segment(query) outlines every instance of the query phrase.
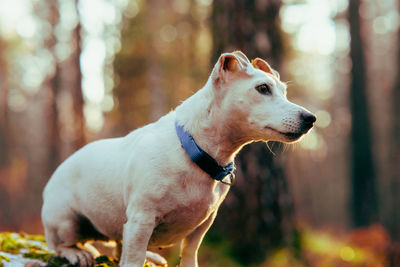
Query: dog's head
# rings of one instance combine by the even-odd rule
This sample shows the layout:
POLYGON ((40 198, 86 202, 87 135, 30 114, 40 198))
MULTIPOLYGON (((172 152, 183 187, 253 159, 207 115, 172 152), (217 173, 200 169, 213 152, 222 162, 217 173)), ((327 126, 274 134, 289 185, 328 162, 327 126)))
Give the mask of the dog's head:
POLYGON ((286 97, 286 85, 280 81, 279 74, 271 68, 267 62, 259 58, 255 58, 251 63, 246 56, 240 51, 230 53, 225 53, 221 55, 213 70, 211 77, 212 85, 215 94, 216 102, 223 120, 230 120, 233 131, 240 131, 248 136, 245 137, 254 140, 262 140, 267 141, 272 140, 290 143, 298 140, 312 128, 316 118, 315 116, 304 108, 288 101, 286 97))

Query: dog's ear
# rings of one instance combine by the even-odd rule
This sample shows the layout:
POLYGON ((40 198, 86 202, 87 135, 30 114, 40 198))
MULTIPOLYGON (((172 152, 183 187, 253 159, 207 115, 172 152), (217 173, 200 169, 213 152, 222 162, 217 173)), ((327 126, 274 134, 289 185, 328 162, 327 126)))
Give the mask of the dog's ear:
POLYGON ((246 55, 242 52, 238 50, 237 50, 232 53, 239 57, 242 61, 244 61, 243 63, 247 64, 251 63, 250 62, 246 55))
POLYGON ((228 72, 226 71, 234 72, 238 70, 239 70, 239 62, 237 58, 234 54, 230 53, 224 53, 226 54, 222 54, 219 60, 220 68, 218 70, 228 72))
POLYGON ((269 64, 264 60, 260 58, 255 58, 257 59, 253 59, 251 63, 253 67, 259 69, 276 77, 279 78, 277 75, 277 72, 271 68, 269 64))
POLYGON ((235 74, 240 72, 245 71, 250 63, 250 61, 246 61, 247 57, 241 52, 237 52, 230 53, 225 53, 221 55, 217 63, 214 68, 213 72, 213 76, 214 84, 217 88, 221 82, 227 82, 233 78, 235 74))

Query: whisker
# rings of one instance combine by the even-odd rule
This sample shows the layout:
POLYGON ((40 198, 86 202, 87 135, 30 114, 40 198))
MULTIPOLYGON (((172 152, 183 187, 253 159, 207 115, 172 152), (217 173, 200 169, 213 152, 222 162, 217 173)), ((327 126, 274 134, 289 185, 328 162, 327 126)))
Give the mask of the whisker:
MULTIPOLYGON (((269 145, 269 143, 267 142, 265 142, 266 145, 269 150, 273 155, 273 156, 277 156, 276 155, 273 151, 269 145)), ((273 147, 273 144, 272 145, 273 147)))

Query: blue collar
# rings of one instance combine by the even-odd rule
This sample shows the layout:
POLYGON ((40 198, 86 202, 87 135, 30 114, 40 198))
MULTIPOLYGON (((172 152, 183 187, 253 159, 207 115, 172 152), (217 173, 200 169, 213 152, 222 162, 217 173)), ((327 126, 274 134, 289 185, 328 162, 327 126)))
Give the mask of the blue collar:
POLYGON ((228 165, 224 167, 218 164, 217 161, 208 154, 199 146, 197 144, 194 139, 189 132, 185 130, 182 126, 178 124, 177 120, 175 120, 175 126, 176 132, 180 140, 182 146, 185 150, 193 162, 197 164, 204 172, 208 173, 210 177, 225 184, 229 185, 233 185, 235 181, 235 177, 234 172, 235 169, 234 162, 229 163, 228 165))

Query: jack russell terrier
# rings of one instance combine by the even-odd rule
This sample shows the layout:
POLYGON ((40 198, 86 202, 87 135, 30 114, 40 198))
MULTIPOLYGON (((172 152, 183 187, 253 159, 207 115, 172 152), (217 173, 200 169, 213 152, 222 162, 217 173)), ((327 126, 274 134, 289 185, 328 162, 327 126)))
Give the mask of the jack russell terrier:
POLYGON ((225 198, 234 179, 234 158, 243 146, 254 141, 278 141, 290 143, 298 140, 311 129, 316 119, 309 111, 288 101, 286 97, 286 85, 280 81, 279 74, 264 60, 257 58, 251 62, 241 51, 221 54, 205 86, 172 111, 155 122, 133 131, 124 137, 95 141, 80 149, 59 166, 46 186, 43 195, 42 221, 48 246, 59 255, 80 266, 94 265, 93 255, 75 245, 90 240, 122 240, 122 252, 119 264, 124 267, 143 267, 146 258, 158 264, 167 265, 162 257, 146 250, 181 243, 180 267, 197 267, 197 252, 204 236, 216 217, 219 206, 225 198))

